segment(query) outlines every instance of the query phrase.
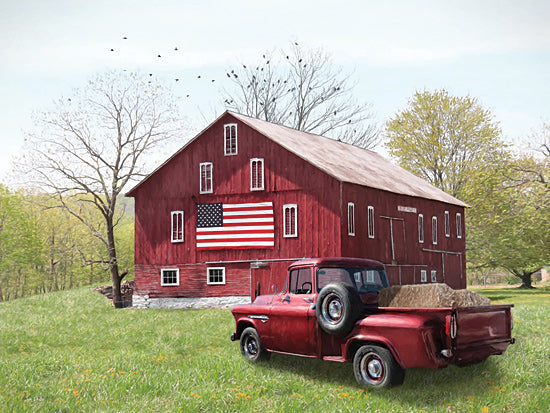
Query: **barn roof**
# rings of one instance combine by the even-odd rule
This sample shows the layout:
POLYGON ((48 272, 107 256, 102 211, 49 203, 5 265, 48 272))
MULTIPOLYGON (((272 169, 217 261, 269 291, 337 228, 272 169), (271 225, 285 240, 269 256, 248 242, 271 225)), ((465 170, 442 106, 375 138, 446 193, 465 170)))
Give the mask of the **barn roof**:
POLYGON ((395 165, 385 158, 372 151, 317 135, 300 131, 287 127, 235 113, 229 112, 233 116, 313 165, 340 181, 370 187, 401 194, 429 199, 466 207, 466 204, 404 169, 395 165))
MULTIPOLYGON (((468 205, 439 189, 422 179, 400 167, 395 165, 385 158, 375 152, 318 135, 301 131, 229 111, 227 111, 218 118, 222 117, 227 113, 244 123, 278 144, 341 182, 345 182, 410 196, 440 201, 445 203, 467 207, 468 205)), ((134 191, 159 169, 173 158, 172 156, 151 174, 129 191, 127 195, 131 197, 134 191)), ((177 152, 185 150, 189 142, 177 152)), ((200 137, 204 131, 196 136, 192 141, 200 137)), ((217 120, 210 125, 204 130, 209 129, 217 120)))

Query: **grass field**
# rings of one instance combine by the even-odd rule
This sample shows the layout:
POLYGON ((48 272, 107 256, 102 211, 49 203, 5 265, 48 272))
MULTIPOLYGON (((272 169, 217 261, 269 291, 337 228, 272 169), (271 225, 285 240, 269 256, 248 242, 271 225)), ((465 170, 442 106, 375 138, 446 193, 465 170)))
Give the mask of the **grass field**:
POLYGON ((479 290, 497 303, 514 303, 514 336, 517 341, 503 356, 493 356, 483 363, 465 368, 451 367, 439 370, 408 370, 403 387, 377 392, 360 388, 355 381, 351 364, 328 362, 275 354, 267 364, 252 365, 242 360, 237 343, 228 340, 235 324, 229 310, 115 310, 106 299, 89 288, 0 303, 0 412, 27 411, 115 411, 120 412, 187 411, 334 412, 343 411, 402 412, 546 412, 550 410, 550 291, 549 287, 531 292, 512 289, 479 290))

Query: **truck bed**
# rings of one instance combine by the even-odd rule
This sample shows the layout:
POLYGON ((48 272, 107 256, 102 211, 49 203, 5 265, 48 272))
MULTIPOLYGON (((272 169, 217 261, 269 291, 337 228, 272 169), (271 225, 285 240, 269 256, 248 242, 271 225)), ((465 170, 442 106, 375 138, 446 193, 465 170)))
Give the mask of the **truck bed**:
POLYGON ((508 346, 514 343, 514 339, 511 337, 512 323, 511 309, 514 305, 489 305, 491 306, 468 307, 453 308, 449 307, 435 308, 413 308, 379 307, 378 312, 420 314, 440 321, 445 325, 447 337, 451 338, 449 345, 453 352, 452 363, 459 365, 466 365, 481 362, 491 355, 503 354, 508 346))

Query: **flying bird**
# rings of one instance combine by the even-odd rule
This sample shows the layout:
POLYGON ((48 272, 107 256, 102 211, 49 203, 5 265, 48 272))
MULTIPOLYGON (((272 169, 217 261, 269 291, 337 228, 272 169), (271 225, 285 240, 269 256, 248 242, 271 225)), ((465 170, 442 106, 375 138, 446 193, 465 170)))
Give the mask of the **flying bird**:
POLYGON ((157 57, 159 57, 160 59, 161 55, 159 53, 157 57))
POLYGON ((127 37, 125 36, 124 35, 123 40, 127 40, 127 37))
POLYGON ((175 47, 174 50, 177 51, 178 51, 178 47, 175 47))

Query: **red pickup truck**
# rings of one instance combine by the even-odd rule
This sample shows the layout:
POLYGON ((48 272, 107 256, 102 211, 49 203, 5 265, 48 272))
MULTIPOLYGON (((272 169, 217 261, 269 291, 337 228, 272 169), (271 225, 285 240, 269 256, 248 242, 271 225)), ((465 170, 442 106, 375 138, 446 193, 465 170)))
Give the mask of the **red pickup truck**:
POLYGON ((403 384, 406 368, 427 368, 436 369, 451 364, 466 365, 483 361, 490 355, 502 354, 514 340, 511 336, 512 324, 511 305, 495 305, 459 308, 401 308, 379 307, 377 298, 379 290, 389 286, 384 265, 374 260, 350 258, 318 258, 299 261, 289 265, 287 281, 282 291, 274 294, 258 296, 251 304, 235 306, 232 310, 237 329, 231 336, 232 341, 240 340, 240 351, 247 360, 254 362, 268 359, 272 352, 276 352, 343 362, 352 361, 355 377, 359 384, 373 388, 383 388, 403 384))

